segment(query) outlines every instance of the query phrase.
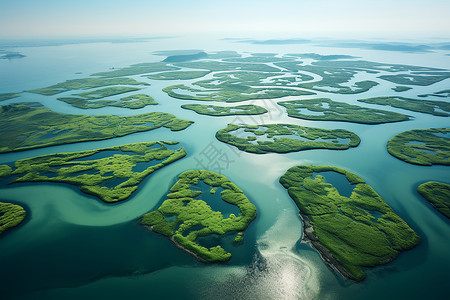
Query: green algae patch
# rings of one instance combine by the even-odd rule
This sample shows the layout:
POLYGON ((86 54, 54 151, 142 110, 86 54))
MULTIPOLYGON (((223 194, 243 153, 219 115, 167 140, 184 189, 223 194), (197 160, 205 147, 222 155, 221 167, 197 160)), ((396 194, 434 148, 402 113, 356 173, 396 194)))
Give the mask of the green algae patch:
POLYGON ((249 105, 227 106, 229 107, 211 105, 193 104, 188 104, 180 106, 185 109, 192 110, 199 114, 213 116, 221 116, 244 115, 256 115, 263 114, 269 112, 265 108, 255 105, 249 105))
POLYGON ((0 93, 0 101, 3 101, 15 98, 20 96, 20 94, 12 93, 0 93))
POLYGON ((450 128, 432 128, 430 129, 419 129, 406 131, 398 134, 389 140, 387 144, 387 149, 390 154, 395 157, 406 162, 413 164, 430 166, 433 165, 450 165, 450 128))
POLYGON ((345 277, 359 282, 365 278, 364 268, 385 264, 395 259, 401 252, 412 248, 420 242, 420 238, 389 206, 375 191, 358 176, 346 170, 331 166, 317 166, 305 165, 290 168, 280 179, 280 183, 287 189, 290 196, 299 208, 304 227, 303 240, 311 244, 321 255, 330 268, 338 271, 345 277), (335 172, 343 175, 354 187, 350 197, 341 196, 336 186, 327 182, 323 172, 335 172))
POLYGON ((442 182, 431 181, 422 184, 416 189, 427 201, 431 203, 434 208, 449 219, 450 219, 450 185, 442 182))
POLYGON ((49 182, 66 183, 79 186, 81 191, 95 196, 106 202, 115 202, 127 199, 138 188, 138 184, 152 173, 186 156, 186 150, 181 147, 174 150, 168 149, 179 143, 175 142, 143 142, 93 150, 65 153, 52 154, 15 161, 11 183, 28 182, 49 182))
POLYGON ((220 141, 235 146, 240 150, 252 153, 263 154, 272 152, 281 153, 285 153, 313 149, 320 149, 343 150, 358 146, 360 142, 360 138, 353 132, 341 129, 336 129, 332 130, 286 124, 248 125, 242 125, 228 124, 227 128, 219 130, 216 134, 216 138, 220 141))
POLYGON ((398 113, 352 105, 346 103, 333 101, 327 98, 319 98, 317 99, 294 100, 290 101, 278 102, 278 104, 286 108, 289 116, 292 117, 309 120, 317 120, 340 121, 367 124, 376 124, 405 121, 409 120, 409 116, 398 113))
POLYGON ((158 112, 149 113, 125 117, 107 115, 103 116, 73 115, 57 113, 45 108, 40 103, 21 103, 1 106, 0 107, 0 133, 3 138, 0 141, 0 153, 5 152, 17 151, 56 145, 87 141, 100 140, 123 136, 134 133, 152 130, 163 127, 168 128, 173 131, 178 131, 186 128, 194 122, 186 120, 179 119, 170 114, 158 112))
POLYGON ((5 232, 5 231, 17 226, 23 221, 26 215, 26 212, 24 208, 18 205, 10 203, 0 202, 0 235, 5 232))
POLYGON ((78 79, 68 80, 64 82, 60 83, 44 88, 25 91, 28 92, 35 93, 48 96, 53 95, 72 90, 95 88, 107 86, 120 85, 143 85, 147 86, 150 84, 142 82, 139 82, 131 78, 114 78, 110 79, 102 78, 84 78, 78 79))
POLYGON ((234 243, 242 243, 244 232, 257 215, 256 207, 250 202, 242 191, 224 176, 211 171, 201 170, 190 170, 179 175, 179 179, 171 189, 167 196, 168 199, 164 201, 158 209, 142 216, 140 223, 155 232, 167 236, 175 245, 203 262, 222 262, 227 261, 231 258, 232 254, 223 249, 221 245, 213 246, 208 248, 201 245, 199 239, 217 235, 222 236, 229 234, 236 234, 234 243), (207 199, 211 193, 210 188, 216 190, 221 189, 220 195, 222 201, 235 206, 241 211, 238 215, 231 214, 226 219, 221 211, 214 211, 208 203, 207 199), (210 187, 205 192, 194 188, 201 183, 210 187))
POLYGON ((450 116, 450 103, 441 101, 422 100, 400 97, 377 97, 373 98, 357 100, 365 103, 374 104, 388 106, 418 112, 430 114, 437 116, 441 116, 445 117, 450 116))

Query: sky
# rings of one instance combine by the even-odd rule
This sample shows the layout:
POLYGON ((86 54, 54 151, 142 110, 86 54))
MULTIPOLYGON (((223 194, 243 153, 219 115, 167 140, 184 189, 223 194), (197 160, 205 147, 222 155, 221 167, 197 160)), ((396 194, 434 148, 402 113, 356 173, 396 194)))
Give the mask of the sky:
POLYGON ((268 38, 283 37, 365 37, 379 38, 388 37, 433 37, 450 38, 450 0, 276 0, 219 0, 116 0, 0 0, 0 39, 7 39, 117 36, 142 37, 195 34, 213 34, 223 37, 251 37, 264 36, 268 38))

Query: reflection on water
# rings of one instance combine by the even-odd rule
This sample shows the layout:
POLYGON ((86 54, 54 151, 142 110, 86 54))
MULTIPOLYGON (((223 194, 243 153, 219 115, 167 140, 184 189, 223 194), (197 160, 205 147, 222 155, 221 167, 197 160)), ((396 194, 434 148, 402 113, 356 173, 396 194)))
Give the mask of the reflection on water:
POLYGON ((355 185, 350 184, 350 183, 346 177, 346 176, 340 173, 332 171, 325 171, 327 172, 312 173, 314 174, 310 177, 313 179, 318 175, 320 175, 324 177, 325 181, 329 183, 335 187, 338 191, 340 195, 346 197, 350 197, 355 187, 355 185))
POLYGON ((301 235, 302 226, 297 215, 291 211, 283 210, 279 216, 276 223, 269 229, 257 243, 257 252, 252 263, 245 268, 245 272, 241 274, 236 274, 217 284, 205 289, 201 296, 204 299, 216 299, 218 294, 227 299, 315 299, 319 291, 317 274, 314 270, 313 266, 300 258, 295 252, 295 246, 301 235))

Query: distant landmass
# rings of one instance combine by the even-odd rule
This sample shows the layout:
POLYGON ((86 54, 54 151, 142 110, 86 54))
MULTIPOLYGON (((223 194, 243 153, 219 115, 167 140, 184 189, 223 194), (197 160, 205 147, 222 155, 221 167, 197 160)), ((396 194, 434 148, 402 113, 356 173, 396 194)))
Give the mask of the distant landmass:
POLYGON ((209 57, 207 53, 202 51, 203 52, 201 52, 194 54, 176 55, 168 56, 165 60, 164 58, 163 62, 182 62, 196 60, 205 58, 209 57))
POLYGON ((163 56, 167 56, 186 55, 190 55, 197 54, 200 52, 204 52, 204 50, 194 49, 189 49, 185 50, 165 50, 155 51, 151 53, 154 55, 163 56))
POLYGON ((173 38, 170 36, 158 36, 156 37, 130 38, 111 38, 73 39, 54 39, 42 40, 38 39, 18 40, 0 40, 0 47, 4 48, 21 47, 33 47, 54 46, 58 46, 76 44, 101 43, 129 43, 142 42, 154 40, 173 38))
POLYGON ((304 53, 302 54, 286 54, 289 56, 300 57, 304 59, 310 59, 326 61, 329 60, 347 59, 351 59, 356 58, 358 57, 347 55, 322 55, 314 53, 304 53))
POLYGON ((299 38, 283 39, 275 39, 261 40, 246 38, 247 39, 235 38, 225 38, 221 40, 234 41, 237 43, 246 43, 264 45, 277 45, 300 44, 311 44, 324 47, 347 48, 355 48, 373 50, 404 52, 415 53, 422 53, 433 52, 433 50, 450 50, 450 43, 445 42, 443 43, 419 44, 413 43, 391 42, 373 42, 361 40, 335 40, 331 39, 327 40, 311 40, 299 38))
POLYGON ((18 52, 11 52, 2 50, 1 52, 0 50, 0 59, 18 59, 26 57, 26 56, 18 52), (4 55, 1 55, 2 54, 4 55))
POLYGON ((301 44, 310 43, 313 41, 306 39, 271 39, 267 40, 237 40, 237 42, 246 43, 258 44, 273 45, 278 45, 297 44, 301 44))
POLYGON ((349 43, 333 43, 322 45, 321 46, 335 47, 342 48, 354 48, 374 50, 394 51, 403 52, 432 52, 433 47, 426 45, 421 45, 397 43, 378 43, 356 42, 351 42, 349 43))

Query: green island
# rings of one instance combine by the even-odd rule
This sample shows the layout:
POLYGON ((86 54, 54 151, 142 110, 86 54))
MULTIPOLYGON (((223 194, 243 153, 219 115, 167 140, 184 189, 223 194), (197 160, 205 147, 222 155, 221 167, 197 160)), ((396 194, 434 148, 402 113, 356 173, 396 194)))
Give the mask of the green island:
POLYGON ((407 91, 413 88, 410 87, 402 86, 397 86, 391 89, 396 92, 402 92, 407 91))
MULTIPOLYGON (((349 86, 348 82, 360 71, 364 71, 351 68, 331 67, 326 65, 322 66, 314 64, 321 63, 321 61, 313 63, 312 65, 303 65, 299 62, 288 62, 274 63, 278 66, 286 69, 291 72, 295 72, 304 71, 316 74, 323 78, 319 81, 298 84, 298 86, 304 88, 316 91, 343 94, 353 94, 365 92, 378 85, 378 82, 366 80, 356 82, 349 86)), ((375 71, 363 70, 369 73, 375 71)), ((334 61, 326 61, 326 63, 330 63, 334 61)))
POLYGON ((174 65, 178 67, 187 68, 206 70, 213 71, 225 71, 240 70, 260 72, 279 72, 279 69, 262 63, 235 63, 231 62, 211 61, 193 61, 189 62, 174 63, 174 65))
POLYGON ((356 58, 358 57, 347 55, 322 55, 314 53, 310 53, 294 54, 290 53, 285 55, 288 56, 299 57, 303 59, 309 59, 325 61, 335 60, 344 59, 349 59, 356 58))
POLYGON ((119 107, 133 109, 139 109, 144 107, 148 105, 157 105, 158 103, 151 96, 144 94, 135 94, 125 97, 121 98, 118 100, 109 100, 104 99, 102 100, 72 97, 66 97, 58 98, 58 100, 65 102, 75 107, 85 109, 93 109, 100 108, 108 106, 119 107))
POLYGON ((263 114, 269 112, 265 108, 255 105, 246 105, 230 106, 228 107, 211 105, 193 104, 188 104, 180 106, 185 109, 192 110, 199 114, 213 116, 221 116, 244 115, 256 115, 263 114))
POLYGON ((179 142, 147 142, 130 144, 93 150, 65 153, 50 154, 16 161, 9 176, 13 176, 11 183, 28 182, 47 182, 66 183, 79 186, 82 192, 93 195, 106 202, 115 202, 127 199, 137 188, 138 184, 153 172, 186 156, 186 150, 181 147, 172 151, 171 148, 179 142))
POLYGON ((421 100, 414 99, 401 97, 374 97, 376 98, 362 99, 357 101, 361 102, 394 107, 408 110, 418 112, 430 114, 437 116, 450 116, 450 103, 445 102, 441 101, 421 100))
POLYGON ((321 60, 312 63, 311 65, 303 65, 299 62, 286 62, 274 63, 278 66, 286 69, 292 72, 305 71, 314 73, 322 77, 322 81, 301 84, 300 86, 309 89, 319 91, 343 94, 354 94, 364 92, 377 85, 377 82, 368 80, 354 82, 351 86, 347 83, 359 72, 365 72, 369 74, 377 74, 381 72, 404 72, 415 71, 414 75, 407 74, 387 75, 378 76, 378 77, 399 84, 411 84, 411 82, 437 82, 450 76, 450 73, 440 72, 435 72, 444 70, 431 68, 415 66, 388 64, 366 61, 344 60, 321 60), (408 78, 415 75, 415 81, 407 80, 405 82, 401 80, 398 81, 394 78, 408 78))
POLYGON ((309 120, 318 120, 341 121, 368 124, 377 124, 404 121, 409 120, 409 116, 398 113, 352 105, 342 102, 336 102, 326 98, 313 99, 297 100, 278 102, 278 104, 286 108, 289 116, 292 117, 309 120))
POLYGON ((87 115, 74 115, 58 113, 44 107, 39 103, 27 102, 0 106, 0 134, 3 138, 0 141, 0 153, 25 150, 42 147, 86 141, 102 140, 155 129, 163 127, 168 128, 173 131, 177 131, 185 129, 194 122, 177 118, 173 115, 167 113, 155 112, 125 117, 114 116, 110 115, 91 116, 87 115))
POLYGON ((331 270, 335 269, 345 277, 359 282, 365 278, 364 268, 385 264, 395 259, 401 252, 412 248, 420 242, 420 238, 389 206, 376 192, 357 175, 346 170, 331 166, 318 166, 304 165, 290 168, 280 179, 280 183, 287 189, 290 196, 299 208, 303 226, 303 240, 314 247, 331 270), (351 195, 344 196, 339 186, 328 183, 327 179, 333 176, 344 176, 348 185, 352 186, 351 195))
POLYGON ((110 87, 79 93, 74 95, 80 97, 61 97, 57 99, 63 101, 73 99, 94 100, 101 99, 107 97, 113 96, 125 93, 132 92, 140 90, 140 88, 131 87, 117 86, 112 86, 114 87, 110 87))
POLYGON ((450 185, 442 182, 429 181, 418 186, 417 190, 427 201, 431 203, 433 207, 450 220, 450 185))
POLYGON ((143 74, 159 72, 168 71, 178 70, 179 68, 171 66, 165 63, 159 62, 154 62, 152 63, 142 63, 131 65, 131 66, 118 69, 114 69, 110 71, 94 73, 90 76, 95 76, 109 78, 127 76, 139 75, 143 74))
POLYGON ((432 128, 430 129, 419 129, 406 131, 398 134, 389 140, 387 144, 387 149, 390 154, 395 157, 406 162, 413 164, 430 166, 433 165, 450 165, 450 128, 432 128))
POLYGON ((223 50, 225 51, 220 51, 209 53, 208 54, 208 58, 211 59, 222 59, 236 57, 241 57, 241 53, 240 55, 238 52, 230 50, 223 50))
POLYGON ((225 102, 238 102, 255 99, 273 99, 288 96, 315 95, 312 92, 288 89, 270 88, 254 88, 242 85, 237 85, 222 86, 220 89, 208 90, 192 88, 182 84, 176 84, 178 85, 173 85, 163 88, 163 91, 167 93, 170 97, 186 100, 212 101, 225 102))
POLYGON ((317 149, 345 150, 351 147, 355 147, 359 145, 360 139, 355 133, 341 129, 336 129, 332 130, 309 127, 304 127, 296 125, 286 124, 248 125, 242 125, 228 124, 227 128, 219 130, 216 134, 216 138, 220 141, 234 146, 243 151, 259 154, 263 154, 272 152, 281 153, 295 152, 304 150, 317 149))
POLYGON ((211 72, 209 71, 177 71, 173 72, 164 72, 146 76, 147 78, 155 80, 186 80, 200 78, 205 76, 211 72))
POLYGON ((396 84, 407 85, 428 86, 446 79, 450 78, 450 72, 414 72, 410 74, 385 75, 378 76, 379 78, 396 84))
POLYGON ((169 56, 162 61, 164 62, 180 62, 196 60, 208 58, 208 54, 206 52, 202 51, 201 51, 197 53, 187 54, 181 54, 173 55, 169 56))
POLYGON ((286 61, 291 61, 295 59, 295 58, 287 56, 280 57, 276 57, 277 53, 254 53, 247 57, 243 57, 227 58, 222 60, 227 62, 244 63, 270 63, 286 61))
POLYGON ((214 90, 219 88, 228 90, 232 89, 236 86, 271 86, 269 87, 278 86, 298 86, 302 81, 306 81, 314 79, 312 76, 301 73, 297 73, 287 76, 287 74, 280 72, 274 72, 268 73, 260 72, 238 71, 232 72, 223 72, 214 74, 213 78, 194 82, 193 84, 202 88, 214 90))
POLYGON ((202 242, 209 237, 234 235, 234 243, 239 244, 243 242, 244 232, 257 215, 256 207, 252 204, 238 187, 224 176, 207 170, 190 170, 179 175, 179 179, 167 194, 167 198, 158 209, 143 215, 140 222, 150 230, 168 237, 178 247, 203 262, 221 262, 228 261, 232 255, 219 245, 208 247, 202 246, 202 242), (228 217, 221 211, 216 211, 211 208, 220 204, 223 209, 235 206, 239 210, 239 214, 230 213, 228 217))
POLYGON ((0 93, 0 101, 2 101, 12 99, 20 96, 20 94, 14 93, 0 93))
POLYGON ((139 82, 131 78, 114 78, 110 79, 102 78, 84 78, 78 79, 68 80, 64 82, 60 83, 44 88, 32 90, 27 90, 26 92, 36 93, 42 95, 49 96, 72 90, 95 88, 107 86, 120 85, 143 85, 148 86, 149 84, 143 82, 139 82))
POLYGON ((450 97, 450 89, 445 89, 447 90, 442 90, 431 94, 427 94, 417 95, 420 97, 425 97, 432 96, 446 98, 450 97))
POLYGON ((0 235, 4 233, 5 231, 17 226, 23 221, 26 215, 26 212, 24 208, 18 205, 10 203, 0 202, 0 235))

